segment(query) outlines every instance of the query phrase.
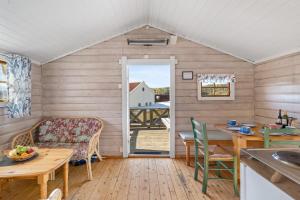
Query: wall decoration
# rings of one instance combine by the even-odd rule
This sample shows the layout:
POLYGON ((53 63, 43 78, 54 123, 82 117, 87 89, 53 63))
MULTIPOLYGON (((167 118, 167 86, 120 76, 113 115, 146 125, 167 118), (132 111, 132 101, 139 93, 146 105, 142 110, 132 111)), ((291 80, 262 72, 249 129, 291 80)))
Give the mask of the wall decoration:
POLYGON ((182 71, 182 80, 193 80, 193 71, 182 71))

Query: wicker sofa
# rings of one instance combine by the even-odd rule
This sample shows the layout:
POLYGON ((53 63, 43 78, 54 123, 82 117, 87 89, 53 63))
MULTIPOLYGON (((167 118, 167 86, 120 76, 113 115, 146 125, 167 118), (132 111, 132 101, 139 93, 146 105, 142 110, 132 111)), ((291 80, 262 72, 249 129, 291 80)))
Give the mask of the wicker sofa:
POLYGON ((99 160, 103 160, 99 152, 99 140, 101 132, 103 128, 103 122, 101 119, 93 117, 59 117, 57 118, 50 118, 44 119, 39 122, 28 131, 20 134, 15 137, 12 142, 12 149, 17 145, 30 145, 37 146, 41 148, 71 148, 75 151, 71 159, 71 160, 75 161, 80 160, 85 160, 87 165, 88 179, 92 180, 91 161, 92 154, 96 154, 99 160))

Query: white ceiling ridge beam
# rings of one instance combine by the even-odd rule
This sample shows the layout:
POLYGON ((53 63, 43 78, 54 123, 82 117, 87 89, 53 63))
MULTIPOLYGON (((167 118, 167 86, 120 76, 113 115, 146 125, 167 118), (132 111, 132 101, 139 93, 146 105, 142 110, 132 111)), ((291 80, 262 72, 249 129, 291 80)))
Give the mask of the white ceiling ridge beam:
POLYGON ((273 61, 279 59, 283 59, 281 58, 292 56, 300 53, 300 48, 295 48, 297 49, 287 51, 282 53, 267 57, 260 59, 254 62, 255 65, 262 64, 264 63, 273 61))
MULTIPOLYGON (((20 53, 5 51, 7 50, 0 50, 0 57, 1 55, 10 54, 18 54, 20 53)), ((35 60, 30 58, 30 57, 27 56, 23 54, 19 54, 27 57, 32 61, 30 62, 37 65, 41 65, 41 62, 35 60)))
POLYGON ((120 33, 118 33, 100 40, 84 46, 76 49, 76 50, 69 51, 69 52, 64 54, 50 59, 44 62, 42 62, 42 65, 44 65, 48 63, 52 62, 59 59, 72 54, 79 51, 93 46, 109 40, 114 38, 125 34, 129 32, 143 27, 147 25, 148 24, 144 23, 143 24, 136 26, 120 33))

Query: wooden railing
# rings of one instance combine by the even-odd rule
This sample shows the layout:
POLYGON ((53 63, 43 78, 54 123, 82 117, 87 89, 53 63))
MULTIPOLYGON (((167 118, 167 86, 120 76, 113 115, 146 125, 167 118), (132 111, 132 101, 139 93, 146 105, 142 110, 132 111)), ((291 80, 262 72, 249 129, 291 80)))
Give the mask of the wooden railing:
POLYGON ((169 118, 169 108, 136 108, 132 109, 131 107, 130 112, 130 128, 160 128, 165 127, 164 123, 162 122, 162 118, 169 118))

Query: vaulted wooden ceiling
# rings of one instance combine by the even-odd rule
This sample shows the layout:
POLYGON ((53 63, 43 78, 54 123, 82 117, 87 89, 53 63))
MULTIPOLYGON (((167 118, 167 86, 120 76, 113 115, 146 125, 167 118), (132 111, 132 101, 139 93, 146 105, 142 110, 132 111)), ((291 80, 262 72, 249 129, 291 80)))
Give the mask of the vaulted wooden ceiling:
POLYGON ((116 0, 25 0, 0 0, 0 50, 20 53, 26 55, 39 62, 44 63, 89 45, 102 41, 146 24, 184 37, 191 40, 253 62, 258 62, 262 60, 286 54, 299 51, 300 47, 300 0, 249 0, 245 1, 235 0, 116 0))

